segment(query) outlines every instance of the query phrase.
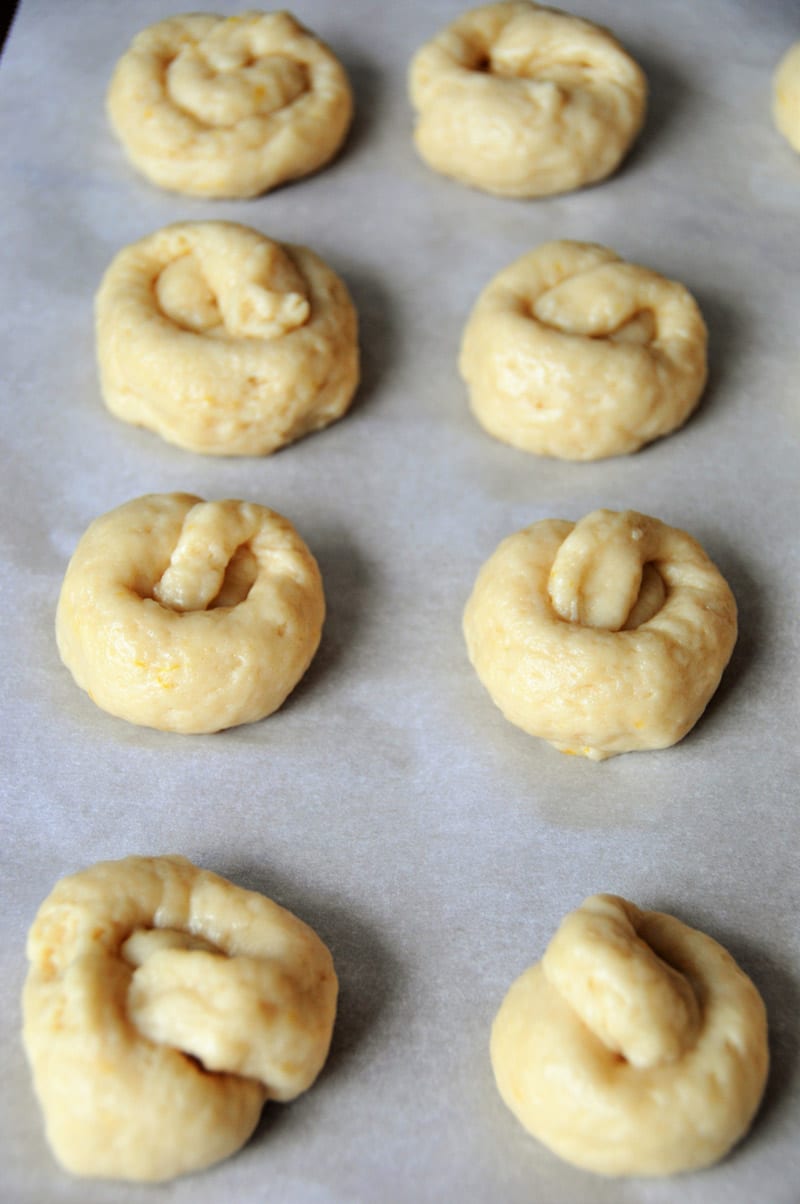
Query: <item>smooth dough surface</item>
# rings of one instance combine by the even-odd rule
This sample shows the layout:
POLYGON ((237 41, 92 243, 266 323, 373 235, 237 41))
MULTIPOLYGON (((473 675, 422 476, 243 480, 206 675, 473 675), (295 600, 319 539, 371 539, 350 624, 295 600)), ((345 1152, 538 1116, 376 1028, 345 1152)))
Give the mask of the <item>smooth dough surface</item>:
POLYGON ((574 460, 592 460, 631 452, 682 425, 697 405, 707 379, 707 330, 697 304, 684 286, 644 267, 624 262, 613 251, 599 245, 563 240, 543 244, 502 270, 484 289, 472 311, 463 334, 459 365, 475 416, 490 435, 528 452, 574 460))
POLYGON ((782 58, 775 72, 773 83, 773 115, 777 127, 795 150, 800 152, 800 40, 792 45, 782 58))
POLYGON ((83 535, 68 566, 58 602, 55 630, 61 658, 77 682, 100 708, 137 724, 183 733, 211 732, 265 718, 279 707, 303 675, 318 648, 325 610, 322 582, 315 559, 290 522, 264 506, 232 500, 208 503, 191 494, 146 494, 96 519, 83 535))
POLYGON ((560 751, 598 760, 629 751, 664 748, 677 743, 696 723, 716 688, 735 644, 737 629, 736 603, 727 583, 691 535, 637 512, 597 510, 577 523, 545 519, 506 538, 481 569, 464 613, 463 627, 470 659, 482 683, 507 719, 531 734, 549 741, 560 751))
POLYGON ((265 455, 334 421, 347 411, 360 378, 356 312, 343 281, 309 248, 278 244, 253 229, 235 223, 198 221, 171 225, 121 250, 107 269, 96 298, 96 338, 101 387, 106 405, 117 418, 153 430, 170 442, 196 452, 224 455, 265 455))
POLYGON ((491 1059, 499 1092, 524 1127, 560 1157, 591 1172, 612 1176, 657 1176, 698 1169, 718 1161, 746 1133, 760 1103, 768 1071, 767 1014, 757 989, 724 948, 708 936, 663 913, 642 910, 620 897, 598 894, 565 918, 541 961, 526 971, 511 987, 494 1021, 491 1038, 491 1059))
POLYGON ((110 122, 132 164, 153 183, 170 191, 215 198, 251 197, 316 170, 335 156, 352 121, 352 91, 345 71, 329 48, 285 11, 270 13, 250 11, 232 17, 198 13, 170 17, 141 31, 116 66, 106 99, 110 122))
POLYGON ((317 935, 301 920, 260 894, 242 889, 178 856, 134 857, 100 863, 60 881, 39 910, 28 937, 29 970, 23 994, 24 1042, 52 1151, 65 1168, 78 1175, 155 1181, 201 1169, 237 1151, 251 1135, 266 1099, 291 1100, 311 1086, 325 1062, 333 1030, 338 986, 331 955, 317 935))
POLYGON ((585 20, 523 0, 471 8, 415 53, 409 73, 410 96, 417 113, 414 143, 428 166, 465 184, 497 194, 515 197, 535 197, 572 190, 604 178, 617 168, 643 123, 648 89, 643 72, 609 32, 585 20))

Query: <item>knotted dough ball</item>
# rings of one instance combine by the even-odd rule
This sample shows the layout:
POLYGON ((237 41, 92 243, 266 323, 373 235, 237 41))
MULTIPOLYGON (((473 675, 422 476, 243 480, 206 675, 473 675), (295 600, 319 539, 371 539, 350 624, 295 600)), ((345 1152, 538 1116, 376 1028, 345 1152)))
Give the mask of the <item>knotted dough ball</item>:
POLYGON ((696 723, 714 692, 732 652, 737 632, 736 604, 727 583, 692 536, 638 512, 597 510, 576 523, 544 519, 506 538, 481 569, 464 613, 463 627, 470 659, 482 683, 508 720, 560 750, 598 761, 628 751, 669 747, 681 739, 696 723))
POLYGON ((101 386, 106 405, 119 419, 154 430, 168 441, 198 453, 232 455, 265 455, 338 419, 348 409, 359 380, 357 316, 344 282, 309 248, 280 244, 245 226, 227 222, 186 222, 169 226, 119 251, 106 272, 96 298, 96 337, 101 386))
POLYGON ((325 610, 322 582, 316 561, 290 521, 263 506, 234 500, 208 502, 189 494, 150 494, 127 503, 95 520, 83 535, 68 566, 58 602, 56 632, 60 656, 76 681, 100 708, 137 724, 182 733, 212 732, 265 718, 280 706, 307 669, 319 644, 325 610))
POLYGON ((490 1056, 501 1097, 526 1129, 560 1157, 584 1169, 608 1176, 663 1175, 698 1169, 720 1160, 749 1128, 761 1100, 768 1070, 767 1020, 764 1005, 756 988, 725 949, 710 937, 665 914, 641 909, 622 898, 597 894, 565 918, 540 962, 530 968, 512 985, 493 1023, 490 1056))
POLYGON ((474 414, 490 435, 528 452, 574 460, 592 460, 631 452, 682 425, 698 403, 707 378, 707 330, 698 306, 684 286, 642 266, 626 263, 604 246, 571 241, 546 242, 502 271, 482 291, 464 329, 459 363, 474 414))
POLYGON ((780 61, 773 78, 773 116, 777 127, 795 150, 800 152, 800 40, 791 46, 780 61))
POLYGON ((417 52, 411 63, 409 81, 411 100, 417 112, 415 144, 429 167, 475 188, 510 197, 535 197, 572 190, 604 178, 616 169, 643 123, 648 89, 643 72, 609 32, 577 17, 521 0, 517 2, 491 4, 467 11, 417 52))
POLYGON ((330 49, 288 13, 248 11, 235 17, 197 13, 170 17, 141 31, 116 66, 108 92, 107 107, 111 124, 132 164, 154 184, 180 193, 215 198, 251 197, 317 170, 336 154, 349 127, 353 111, 352 91, 345 71, 330 49))
POLYGON ((266 1099, 289 1101, 311 1086, 325 1062, 333 1029, 338 988, 331 955, 317 935, 301 920, 260 894, 240 888, 179 856, 133 857, 101 863, 60 881, 41 907, 28 935, 29 970, 23 994, 24 1042, 51 1147, 64 1168, 76 1174, 133 1180, 163 1180, 208 1166, 238 1150, 252 1134, 266 1099))

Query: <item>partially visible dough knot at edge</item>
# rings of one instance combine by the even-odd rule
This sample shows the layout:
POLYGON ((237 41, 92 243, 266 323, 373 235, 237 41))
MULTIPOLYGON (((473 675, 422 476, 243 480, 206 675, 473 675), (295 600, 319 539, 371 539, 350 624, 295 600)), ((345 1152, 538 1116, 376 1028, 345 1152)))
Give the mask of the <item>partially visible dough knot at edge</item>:
POLYGON ((525 1128, 563 1159, 602 1175, 665 1175, 704 1167, 722 1158, 750 1127, 763 1093, 769 1063, 766 1012, 758 991, 719 943, 664 913, 644 911, 618 896, 598 894, 564 919, 540 963, 531 967, 512 985, 495 1019, 491 1041, 492 1064, 500 1094, 525 1128))
POLYGON ((183 733, 213 732, 262 719, 279 708, 308 668, 319 644, 326 609, 319 566, 290 521, 258 504, 233 500, 212 503, 188 494, 152 494, 134 500, 94 520, 80 540, 66 571, 57 609, 56 632, 60 656, 74 678, 98 706, 133 723, 183 733))
POLYGON ((785 52, 774 73, 772 110, 775 123, 778 129, 794 150, 800 153, 800 39, 785 52))
POLYGON ((53 1151, 66 1168, 79 1175, 157 1181, 200 1169, 233 1153, 250 1137, 266 1099, 290 1100, 310 1087, 325 1062, 335 1018, 337 981, 329 951, 307 924, 261 895, 247 891, 178 857, 129 857, 117 862, 103 862, 59 882, 40 908, 27 940, 30 966, 23 999, 25 1045, 53 1151))
POLYGON ((629 751, 668 747, 681 739, 698 720, 716 688, 733 649, 737 627, 735 601, 727 583, 697 542, 688 534, 637 512, 598 510, 576 523, 545 519, 506 538, 480 570, 464 613, 463 627, 469 656, 480 680, 508 720, 560 750, 598 760, 629 751))
POLYGON ((680 427, 695 409, 707 381, 707 329, 697 303, 683 285, 642 266, 624 262, 613 250, 594 244, 559 239, 539 246, 498 273, 483 289, 470 314, 462 336, 459 366, 475 417, 491 435, 524 451, 573 460, 593 460, 632 452, 680 427))
POLYGON ((187 450, 216 455, 263 456, 329 425, 348 411, 359 381, 358 320, 349 292, 340 277, 309 248, 275 242, 256 230, 232 222, 200 221, 170 225, 118 251, 105 273, 95 301, 97 354, 103 398, 110 411, 122 420, 145 427, 187 450))
POLYGON ((155 185, 181 193, 218 198, 252 197, 315 171, 334 157, 352 121, 353 99, 348 76, 330 48, 286 12, 249 12, 230 17, 198 13, 168 18, 141 31, 116 66, 106 99, 110 122, 132 164, 155 185))
POLYGON ((410 97, 417 112, 415 145, 430 167, 473 187, 511 197, 534 197, 569 191, 604 178, 616 169, 644 122, 648 86, 643 72, 609 32, 578 17, 521 0, 469 9, 419 50, 412 61, 409 74, 410 97))

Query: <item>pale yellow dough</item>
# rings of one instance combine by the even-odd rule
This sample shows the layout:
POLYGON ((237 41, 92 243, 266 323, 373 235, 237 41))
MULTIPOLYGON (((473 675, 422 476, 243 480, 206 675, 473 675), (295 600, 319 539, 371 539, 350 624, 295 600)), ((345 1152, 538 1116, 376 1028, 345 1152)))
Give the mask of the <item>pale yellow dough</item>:
POLYGON ((101 863, 60 881, 42 905, 28 935, 29 971, 23 994, 24 1042, 52 1150, 65 1168, 78 1175, 156 1181, 198 1170, 236 1152, 252 1134, 266 1099, 289 1101, 310 1087, 325 1063, 335 1019, 337 980, 329 950, 305 923, 264 896, 241 888, 179 856, 133 857, 101 863))
POLYGON ((539 246, 500 272, 483 290, 464 329, 459 363, 474 414, 490 435, 528 452, 574 460, 592 460, 631 452, 679 427, 696 407, 707 378, 707 329, 695 300, 682 285, 641 266, 626 263, 606 247, 573 241, 553 241, 539 246))
POLYGON ((710 937, 663 913, 643 910, 617 896, 597 894, 565 918, 540 963, 531 967, 512 985, 494 1021, 491 1038, 491 1058, 497 1085, 504 1101, 528 1131, 564 1159, 584 1169, 608 1176, 657 1176, 697 1169, 718 1161, 747 1131, 759 1106, 768 1072, 767 1019, 760 993, 724 948, 710 937))
POLYGON ((278 244, 253 229, 230 222, 189 222, 171 225, 119 251, 106 272, 96 298, 96 342, 102 392, 108 408, 120 419, 152 429, 170 442, 196 452, 224 455, 265 455, 334 421, 347 411, 360 378, 356 312, 343 281, 309 248, 278 244))
POLYGON ((773 116, 777 127, 795 150, 800 152, 800 40, 790 47, 781 60, 775 72, 773 83, 773 116))
POLYGON ((278 709, 305 672, 319 645, 325 610, 322 582, 316 561, 290 521, 261 505, 236 501, 206 502, 190 494, 146 494, 96 519, 83 535, 67 569, 57 607, 56 632, 60 656, 76 681, 100 708, 137 724, 182 733, 212 732, 261 719, 278 709))
POLYGON ((467 11, 417 52, 411 63, 409 81, 411 100, 417 112, 415 140, 419 153, 431 168, 473 187, 510 197, 533 197, 568 191, 602 179, 615 170, 644 122, 648 84, 642 71, 609 32, 578 17, 521 0, 487 5, 467 11))
POLYGON ((106 97, 110 122, 132 163, 155 185, 182 193, 215 198, 251 197, 316 170, 335 156, 349 127, 353 110, 352 91, 345 71, 330 49, 286 12, 249 11, 233 17, 196 13, 171 17, 140 31, 117 65, 106 97))
POLYGON ((694 726, 715 690, 734 647, 737 630, 736 604, 728 584, 692 536, 638 512, 597 510, 576 523, 545 519, 506 538, 481 569, 464 613, 463 625, 470 661, 494 701, 509 721, 565 752, 600 760, 628 751, 662 748, 675 744, 694 726))

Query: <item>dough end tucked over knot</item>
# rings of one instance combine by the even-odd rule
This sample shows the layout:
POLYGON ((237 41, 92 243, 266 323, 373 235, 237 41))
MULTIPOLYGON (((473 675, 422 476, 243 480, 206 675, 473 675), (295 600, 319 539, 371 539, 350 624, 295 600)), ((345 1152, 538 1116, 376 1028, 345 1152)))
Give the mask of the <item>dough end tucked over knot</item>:
POLYGON ((526 1129, 563 1159, 594 1173, 612 1176, 658 1176, 696 1169, 718 1162, 748 1130, 760 1103, 768 1072, 767 1020, 764 1004, 755 986, 717 942, 671 916, 641 909, 616 895, 596 895, 564 919, 541 960, 513 983, 493 1023, 491 1055, 497 1086, 505 1102, 526 1129))
POLYGON ((596 510, 576 524, 561 520, 543 520, 505 539, 480 571, 464 613, 463 626, 470 660, 493 700, 511 722, 565 752, 599 760, 628 751, 663 748, 675 744, 694 726, 716 689, 734 647, 737 633, 737 605, 725 580, 697 542, 686 533, 638 512, 596 510))
POLYGON ((467 185, 506 197, 536 197, 569 191, 603 179, 617 168, 644 122, 648 86, 642 70, 608 31, 578 17, 524 0, 511 0, 468 10, 415 53, 409 72, 410 97, 417 114, 415 144, 428 166, 467 185))
POLYGON ((345 70, 328 47, 287 12, 247 12, 234 17, 195 13, 171 17, 141 31, 116 66, 107 95, 108 118, 131 163, 153 184, 179 193, 216 198, 252 197, 317 170, 334 157, 345 137, 353 115, 352 91, 345 70))
POLYGON ((642 266, 626 263, 611 249, 595 244, 560 239, 540 245, 498 273, 482 291, 470 314, 462 338, 459 366, 475 416, 490 435, 524 451, 571 460, 594 460, 629 453, 679 428, 697 407, 707 379, 707 329, 697 303, 684 286, 642 266))
POLYGON ((278 709, 306 671, 319 645, 325 612, 323 586, 316 560, 289 520, 263 506, 234 500, 208 502, 189 494, 151 494, 132 501, 95 520, 85 532, 67 568, 57 607, 56 632, 60 656, 79 686, 104 710, 137 724, 182 733, 205 733, 260 720, 278 709))
POLYGON ((100 863, 60 881, 41 907, 28 935, 29 971, 23 994, 24 1042, 51 1147, 65 1168, 79 1175, 157 1182, 203 1168, 232 1154, 249 1139, 267 1099, 291 1100, 311 1086, 326 1061, 334 1023, 338 986, 331 955, 317 935, 298 918, 260 894, 240 888, 178 856, 134 857, 100 863))
POLYGON ((359 381, 358 319, 348 290, 338 275, 308 248, 275 242, 254 229, 233 222, 197 221, 172 224, 119 251, 106 271, 95 299, 96 341, 101 390, 109 411, 124 421, 151 429, 173 444, 207 455, 264 456, 339 419, 349 408, 359 381))

